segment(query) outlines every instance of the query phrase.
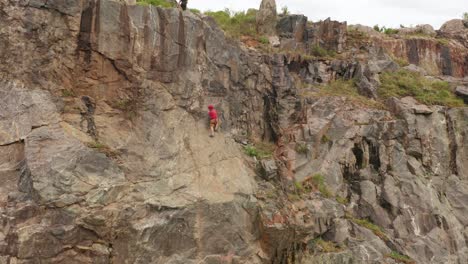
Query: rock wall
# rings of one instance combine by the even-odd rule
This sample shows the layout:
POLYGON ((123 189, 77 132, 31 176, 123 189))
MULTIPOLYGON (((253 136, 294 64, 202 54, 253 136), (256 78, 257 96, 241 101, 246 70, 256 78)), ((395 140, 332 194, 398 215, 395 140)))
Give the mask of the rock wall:
POLYGON ((423 68, 431 75, 444 75, 462 78, 468 75, 468 55, 465 47, 459 43, 453 40, 446 43, 441 40, 422 37, 412 37, 414 38, 386 40, 386 39, 377 40, 377 45, 382 46, 384 49, 395 57, 402 58, 411 64, 417 65, 423 68))
MULTIPOLYGON (((424 107, 410 98, 391 100, 388 110, 368 109, 344 98, 307 98, 294 82, 297 69, 284 55, 260 53, 227 39, 211 18, 177 10, 127 4, 110 0, 68 1, 20 1, 0 0, 0 205, 0 263, 296 263, 397 263, 388 257, 391 252, 406 254, 418 263, 467 263, 467 206, 467 108, 424 107), (263 180, 257 162, 243 153, 241 143, 252 141, 274 142, 278 146, 269 164, 277 178, 263 180), (213 139, 208 137, 206 111, 207 104, 214 104, 221 114, 221 130, 213 139), (356 220, 366 218, 380 226, 384 235, 364 227, 356 220), (309 180, 320 173, 329 193, 323 193, 309 180), (339 246, 338 252, 323 250, 317 242, 319 238, 339 246), (293 187, 292 180, 300 182, 304 187, 293 187)), ((327 71, 345 77, 351 66, 343 62, 338 65, 332 64, 327 71)), ((326 81, 325 75, 312 70, 300 78, 326 81)))

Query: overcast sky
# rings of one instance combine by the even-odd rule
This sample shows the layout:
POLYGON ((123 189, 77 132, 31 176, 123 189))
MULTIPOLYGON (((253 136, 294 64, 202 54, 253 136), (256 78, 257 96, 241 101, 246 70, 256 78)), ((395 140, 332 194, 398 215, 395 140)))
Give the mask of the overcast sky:
MULTIPOLYGON (((444 22, 454 18, 461 18, 463 12, 468 12, 468 0, 315 0, 276 0, 278 11, 280 11, 282 6, 287 6, 292 13, 305 14, 310 20, 315 21, 322 20, 330 17, 334 20, 344 21, 348 21, 348 24, 362 24, 372 26, 376 24, 389 27, 399 27, 400 23, 406 26, 421 24, 431 24, 437 30, 444 22)), ((189 8, 195 8, 203 11, 208 10, 221 10, 225 8, 229 8, 235 10, 245 10, 249 8, 258 8, 262 0, 188 0, 189 8)))

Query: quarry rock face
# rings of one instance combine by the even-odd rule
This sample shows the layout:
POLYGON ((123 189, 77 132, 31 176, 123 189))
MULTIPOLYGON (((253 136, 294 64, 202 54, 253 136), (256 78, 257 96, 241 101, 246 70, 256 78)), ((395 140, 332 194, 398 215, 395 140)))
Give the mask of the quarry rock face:
MULTIPOLYGON (((386 52, 406 52, 416 66, 428 60, 437 65, 433 72, 459 77, 466 77, 466 62, 455 56, 468 54, 456 35, 448 45, 439 46, 431 41, 399 40, 369 49, 364 61, 318 59, 306 61, 296 60, 282 54, 265 54, 226 39, 212 18, 181 11, 109 0, 65 1, 0 1, 0 264, 59 263, 401 263, 391 255, 405 255, 417 263, 468 263, 468 109, 424 105, 410 97, 388 99, 385 108, 370 108, 345 97, 307 97, 299 83, 318 84, 342 78, 362 81, 362 93, 376 93, 380 73, 400 68, 386 52), (268 141, 277 147, 269 157, 260 161, 245 154, 244 144, 268 141), (210 103, 218 110, 221 126, 214 138, 208 137, 207 107, 210 103)), ((277 27, 282 45, 308 46, 316 43, 337 52, 345 52, 347 43, 346 24, 328 20, 309 26, 303 16, 282 17, 277 27)), ((463 97, 463 87, 456 90, 463 97)))

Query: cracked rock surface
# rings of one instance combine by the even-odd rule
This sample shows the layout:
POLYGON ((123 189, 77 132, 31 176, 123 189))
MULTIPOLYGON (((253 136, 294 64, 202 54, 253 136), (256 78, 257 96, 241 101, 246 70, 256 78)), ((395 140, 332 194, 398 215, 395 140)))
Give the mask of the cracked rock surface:
MULTIPOLYGON (((349 79, 359 76, 373 87, 365 91, 375 95, 380 72, 400 67, 386 54, 370 55, 367 62, 314 60, 300 63, 280 54, 265 54, 226 38, 212 18, 172 9, 134 5, 134 1, 90 0, 76 1, 0 0, 0 264, 71 263, 206 263, 400 263, 392 255, 395 251, 417 263, 468 263, 468 107, 424 106, 411 97, 389 99, 385 108, 370 108, 343 97, 303 97, 301 88, 296 86, 298 77, 309 84, 327 82, 339 77, 349 79), (258 161, 244 154, 243 143, 269 142, 277 147, 267 160, 258 161), (213 139, 208 136, 206 109, 209 104, 216 105, 221 121, 220 130, 213 139)), ((344 49, 347 41, 342 24, 328 20, 312 25, 317 32, 309 42, 319 42, 324 35, 331 48, 344 49)), ((459 78, 468 71, 455 60, 452 78, 459 78)), ((294 17, 282 20, 285 28, 293 20, 305 20, 294 17)))

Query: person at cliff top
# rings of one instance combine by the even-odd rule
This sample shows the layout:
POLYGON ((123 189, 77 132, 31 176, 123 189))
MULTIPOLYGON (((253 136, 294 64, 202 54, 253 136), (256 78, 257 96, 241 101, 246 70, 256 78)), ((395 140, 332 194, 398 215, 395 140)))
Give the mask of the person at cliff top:
POLYGON ((185 11, 187 7, 187 4, 188 0, 181 0, 180 3, 181 8, 185 11))
POLYGON ((218 125, 218 118, 217 111, 215 110, 213 105, 209 105, 208 107, 209 111, 208 116, 209 114, 210 122, 210 137, 214 137, 214 133, 217 129, 218 125))

